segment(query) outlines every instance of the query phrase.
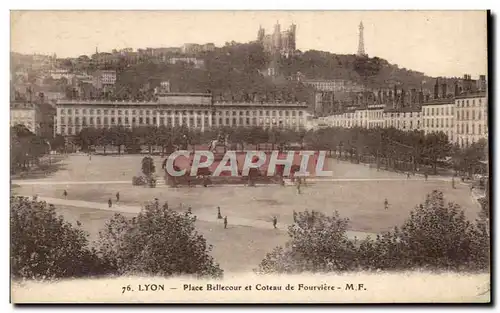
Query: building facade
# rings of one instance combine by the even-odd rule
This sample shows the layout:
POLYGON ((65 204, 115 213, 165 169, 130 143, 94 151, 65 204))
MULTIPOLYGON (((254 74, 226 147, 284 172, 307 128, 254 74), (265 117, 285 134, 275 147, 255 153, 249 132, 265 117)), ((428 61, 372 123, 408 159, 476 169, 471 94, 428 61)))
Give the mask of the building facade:
POLYGON ((259 27, 257 38, 257 42, 263 45, 264 51, 273 54, 278 53, 284 55, 290 55, 294 53, 296 49, 296 25, 290 25, 289 29, 285 31, 281 31, 281 25, 277 22, 274 27, 274 30, 272 34, 265 34, 265 30, 261 27, 259 27))
POLYGON ((312 86, 315 90, 329 92, 361 92, 365 91, 364 86, 360 85, 348 80, 338 79, 326 80, 317 79, 313 80, 301 80, 306 85, 312 86))
POLYGON ((486 92, 481 92, 458 96, 453 99, 437 99, 425 103, 420 107, 383 109, 384 105, 373 105, 363 109, 353 109, 343 113, 338 113, 316 119, 314 127, 337 127, 350 128, 354 127, 373 128, 379 127, 386 128, 392 127, 404 131, 422 131, 426 134, 441 132, 447 135, 449 141, 461 147, 465 148, 482 139, 488 140, 488 100, 486 92))
POLYGON ((39 136, 40 132, 40 124, 42 116, 38 106, 36 104, 29 102, 12 102, 10 108, 10 126, 20 125, 19 124, 23 125, 33 133, 39 136))
POLYGON ((459 96, 455 98, 455 113, 454 117, 456 121, 456 126, 455 133, 456 131, 455 142, 461 147, 467 147, 481 139, 488 139, 488 101, 486 91, 474 94, 459 96))
POLYGON ((426 134, 437 132, 442 132, 446 134, 450 142, 455 142, 455 120, 454 116, 455 112, 455 104, 453 99, 444 99, 426 103, 422 104, 422 113, 423 129, 426 134))
POLYGON ((99 70, 94 73, 94 86, 99 89, 106 87, 111 87, 115 85, 117 76, 116 71, 112 70, 99 70))
POLYGON ((188 57, 174 57, 169 59, 168 58, 168 63, 171 64, 175 64, 181 62, 187 63, 188 64, 192 64, 194 68, 199 68, 197 69, 203 68, 205 64, 203 59, 192 58, 188 57))
POLYGON ((410 108, 403 110, 395 110, 393 109, 384 111, 384 127, 387 128, 393 127, 399 130, 406 131, 422 130, 422 114, 420 110, 421 109, 410 108))
POLYGON ((223 102, 217 102, 213 103, 211 94, 177 93, 167 93, 158 96, 158 101, 153 102, 115 101, 100 101, 62 100, 57 102, 56 133, 67 136, 76 135, 85 127, 106 128, 121 125, 128 128, 143 126, 179 126, 183 125, 203 131, 207 128, 229 126, 229 127, 244 126, 278 127, 298 129, 305 127, 308 117, 306 104, 245 103, 223 102))
POLYGON ((406 111, 388 110, 384 109, 384 105, 372 105, 365 109, 352 110, 347 112, 335 114, 317 119, 318 125, 334 127, 349 128, 358 127, 370 129, 377 128, 389 128, 393 127, 400 130, 405 131, 421 130, 422 126, 421 117, 421 112, 418 110, 404 110, 406 111))

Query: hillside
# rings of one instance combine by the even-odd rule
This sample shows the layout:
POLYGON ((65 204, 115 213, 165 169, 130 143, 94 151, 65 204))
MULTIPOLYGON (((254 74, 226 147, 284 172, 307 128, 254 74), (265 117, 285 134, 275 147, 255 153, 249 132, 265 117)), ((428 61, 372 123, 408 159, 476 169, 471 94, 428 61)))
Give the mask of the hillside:
MULTIPOLYGON (((264 52, 261 46, 255 43, 243 44, 232 43, 212 52, 199 53, 196 57, 205 61, 205 67, 197 70, 188 64, 164 64, 142 63, 129 67, 118 75, 118 90, 129 90, 132 94, 136 94, 144 87, 152 92, 153 88, 159 85, 160 81, 170 80, 173 91, 188 92, 201 92, 212 91, 216 98, 232 99, 239 101, 274 99, 289 101, 308 101, 310 90, 292 79, 299 71, 306 79, 344 79, 365 85, 368 89, 392 88, 396 85, 407 90, 414 88, 418 89, 423 88, 425 92, 432 93, 436 78, 427 76, 423 73, 399 67, 383 59, 377 57, 369 58, 361 58, 354 55, 341 55, 313 50, 298 53, 288 58, 282 56, 275 59, 276 68, 281 77, 272 79, 261 74, 270 66, 272 57, 264 52)), ((447 79, 448 91, 453 92, 454 79, 447 79)))
MULTIPOLYGON (((221 99, 240 101, 280 100, 285 101, 308 101, 311 96, 311 89, 302 85, 293 79, 299 72, 307 79, 344 79, 365 85, 368 89, 392 88, 396 85, 407 90, 414 88, 418 89, 423 88, 426 93, 432 93, 436 78, 427 76, 423 73, 403 68, 377 57, 365 58, 354 55, 343 55, 314 50, 303 52, 299 51, 292 57, 273 57, 265 53, 259 43, 250 43, 244 44, 232 42, 210 52, 203 52, 189 56, 204 60, 204 66, 199 68, 185 63, 170 64, 152 59, 125 66, 121 63, 105 67, 116 69, 118 74, 115 97, 119 99, 129 98, 138 99, 153 98, 153 90, 163 81, 170 80, 172 91, 185 92, 212 92, 216 100, 221 99), (280 76, 272 78, 262 75, 272 63, 280 76)), ((29 57, 12 52, 11 57, 12 69, 18 68, 22 63, 29 62, 29 57)), ((448 92, 453 92, 455 79, 446 79, 448 92)))

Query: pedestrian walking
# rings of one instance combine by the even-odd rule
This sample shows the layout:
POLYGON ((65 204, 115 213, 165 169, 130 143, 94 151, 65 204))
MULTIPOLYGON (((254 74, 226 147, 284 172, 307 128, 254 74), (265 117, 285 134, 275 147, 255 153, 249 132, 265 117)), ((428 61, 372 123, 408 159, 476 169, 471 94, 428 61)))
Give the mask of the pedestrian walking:
POLYGON ((455 180, 453 176, 452 179, 452 188, 455 189, 456 189, 455 184, 455 180))
POLYGON ((388 210, 389 204, 387 198, 386 198, 384 202, 385 211, 386 210, 388 210))
POLYGON ((473 184, 471 182, 470 189, 471 194, 472 193, 474 188, 473 184))
POLYGON ((293 217, 294 223, 297 223, 297 214, 295 210, 293 212, 293 217))
POLYGON ((192 208, 190 207, 188 207, 188 213, 191 214, 192 214, 192 208))
POLYGON ((118 203, 120 199, 120 195, 118 191, 116 194, 116 202, 118 203))
POLYGON ((424 174, 425 180, 426 182, 428 179, 428 174, 426 173, 424 174))
POLYGON ((222 217, 220 208, 218 205, 217 209, 218 209, 217 219, 221 219, 224 217, 222 217))
POLYGON ((112 206, 112 201, 110 197, 108 200, 108 207, 111 208, 112 206))
POLYGON ((68 194, 66 190, 63 191, 63 195, 66 199, 68 194))
POLYGON ((155 200, 155 204, 158 209, 159 206, 159 199, 157 198, 153 199, 155 200))
POLYGON ((410 172, 407 172, 407 179, 410 179, 410 172))
POLYGON ((224 219, 224 229, 227 229, 227 222, 228 224, 227 220, 227 216, 225 216, 224 219))
POLYGON ((273 226, 276 230, 277 226, 277 218, 275 215, 273 218, 273 226))

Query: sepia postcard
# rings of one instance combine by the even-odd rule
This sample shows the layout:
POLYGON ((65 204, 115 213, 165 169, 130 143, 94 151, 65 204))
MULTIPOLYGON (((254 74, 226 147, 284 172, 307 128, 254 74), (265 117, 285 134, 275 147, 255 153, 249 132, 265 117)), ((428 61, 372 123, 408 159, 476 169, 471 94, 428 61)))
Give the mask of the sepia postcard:
POLYGON ((491 303, 489 110, 488 39, 489 11, 11 11, 10 80, 10 303, 367 303, 491 303))

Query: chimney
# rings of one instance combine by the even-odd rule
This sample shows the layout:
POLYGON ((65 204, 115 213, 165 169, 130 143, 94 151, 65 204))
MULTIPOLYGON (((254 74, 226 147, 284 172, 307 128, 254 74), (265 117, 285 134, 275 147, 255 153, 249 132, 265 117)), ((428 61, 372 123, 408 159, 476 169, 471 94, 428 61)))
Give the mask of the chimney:
POLYGON ((455 81, 454 88, 454 96, 458 96, 459 94, 459 88, 458 83, 459 82, 455 81))
POLYGON ((434 86, 434 99, 438 99, 439 95, 439 78, 436 78, 436 82, 434 86))

